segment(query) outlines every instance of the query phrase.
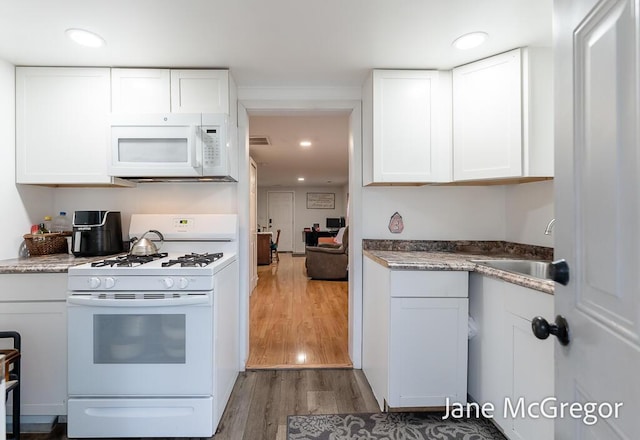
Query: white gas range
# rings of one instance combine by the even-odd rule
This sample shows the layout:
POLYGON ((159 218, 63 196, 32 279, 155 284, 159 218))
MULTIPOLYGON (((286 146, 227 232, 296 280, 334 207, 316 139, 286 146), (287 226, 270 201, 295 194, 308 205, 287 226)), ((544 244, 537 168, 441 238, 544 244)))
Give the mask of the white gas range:
POLYGON ((138 237, 151 228, 161 231, 165 239, 156 255, 140 257, 121 255, 69 268, 68 319, 69 368, 68 437, 210 437, 214 434, 239 370, 238 353, 239 280, 237 257, 238 228, 236 215, 132 215, 129 235, 138 237))

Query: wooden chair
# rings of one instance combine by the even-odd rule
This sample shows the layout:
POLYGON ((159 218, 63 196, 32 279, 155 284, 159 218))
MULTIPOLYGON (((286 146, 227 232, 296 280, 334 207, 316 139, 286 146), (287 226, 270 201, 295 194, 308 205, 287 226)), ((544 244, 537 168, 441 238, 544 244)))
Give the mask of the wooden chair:
POLYGON ((5 364, 6 398, 8 398, 9 392, 12 392, 12 437, 6 437, 20 440, 20 374, 21 342, 21 337, 19 333, 14 331, 0 331, 0 339, 9 338, 13 339, 13 349, 0 349, 0 354, 5 355, 5 364))
POLYGON ((272 260, 275 256, 275 261, 279 261, 278 250, 279 239, 280 237, 281 231, 279 228, 277 231, 276 238, 275 242, 271 242, 271 248, 272 260))

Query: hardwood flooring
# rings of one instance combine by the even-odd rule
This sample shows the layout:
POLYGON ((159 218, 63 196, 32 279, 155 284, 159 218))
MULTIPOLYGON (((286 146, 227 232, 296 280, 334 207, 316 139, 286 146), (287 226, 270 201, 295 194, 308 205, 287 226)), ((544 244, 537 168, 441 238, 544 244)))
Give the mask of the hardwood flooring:
POLYGON ((250 351, 247 363, 248 369, 267 368, 339 368, 352 366, 348 351, 348 281, 332 281, 310 280, 306 277, 305 257, 295 257, 287 253, 279 253, 279 262, 258 267, 259 282, 250 299, 250 351))
MULTIPOLYGON (((218 428, 213 440, 286 440, 287 415, 380 412, 368 383, 361 370, 345 369, 299 369, 297 370, 253 370, 240 373, 218 428)), ((23 440, 67 440, 65 425, 57 425, 51 434, 22 434, 23 440)))

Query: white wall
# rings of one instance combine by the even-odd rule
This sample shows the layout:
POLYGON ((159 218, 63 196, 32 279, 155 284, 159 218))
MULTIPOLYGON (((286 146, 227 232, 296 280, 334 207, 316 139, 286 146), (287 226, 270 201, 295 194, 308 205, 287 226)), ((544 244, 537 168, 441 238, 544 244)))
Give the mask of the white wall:
POLYGON ((553 238, 543 234, 546 225, 553 216, 553 180, 514 185, 498 186, 450 186, 394 187, 363 187, 363 217, 362 232, 364 238, 378 239, 423 240, 504 240, 512 242, 542 246, 553 247, 553 238), (403 216, 405 228, 401 234, 393 234, 388 231, 389 218, 397 211, 403 216))
POLYGON ((505 216, 506 220, 506 240, 509 241, 549 247, 553 247, 553 236, 544 235, 544 231, 548 222, 554 217, 553 180, 515 185, 506 186, 505 216))
POLYGON ((267 193, 270 191, 287 191, 294 192, 294 229, 293 233, 294 245, 294 253, 304 253, 305 249, 305 244, 302 240, 302 232, 305 227, 310 227, 315 223, 319 223, 321 228, 325 230, 326 220, 327 217, 346 217, 346 197, 345 187, 279 187, 259 187, 257 197, 257 214, 258 224, 262 226, 268 225, 267 208, 267 193), (335 193, 335 209, 306 209, 306 196, 307 192, 328 192, 335 193))
POLYGON ((0 213, 0 229, 2 233, 2 240, 0 240, 0 259, 18 258, 23 235, 30 232, 30 225, 42 222, 45 215, 49 215, 53 204, 51 198, 52 189, 41 187, 15 184, 15 79, 14 66, 0 59, 0 213))
POLYGON ((427 240, 505 240, 505 187, 501 186, 420 186, 418 187, 363 187, 363 212, 362 237, 370 239, 427 240), (399 234, 392 234, 388 228, 389 220, 396 211, 403 217, 404 231, 399 234))
POLYGON ((131 213, 181 213, 186 214, 213 213, 227 214, 237 212, 237 188, 235 183, 201 183, 148 183, 140 184, 134 188, 56 188, 54 195, 54 212, 67 211, 70 215, 77 210, 113 210, 122 212, 123 228, 123 233, 126 238, 129 225, 131 213))

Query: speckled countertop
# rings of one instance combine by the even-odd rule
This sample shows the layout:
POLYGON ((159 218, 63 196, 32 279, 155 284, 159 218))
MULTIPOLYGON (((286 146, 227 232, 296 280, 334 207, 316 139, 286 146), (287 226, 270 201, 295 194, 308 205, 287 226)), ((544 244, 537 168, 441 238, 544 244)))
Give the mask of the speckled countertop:
POLYGON ((3 260, 0 260, 0 274, 31 273, 62 273, 67 272, 69 267, 88 262, 104 259, 104 256, 96 257, 75 257, 72 255, 62 254, 55 254, 3 260))
POLYGON ((471 260, 493 259, 500 258, 514 258, 514 256, 480 255, 476 253, 442 252, 420 251, 403 251, 373 250, 363 250, 364 255, 384 266, 394 270, 442 270, 475 272, 539 291, 550 294, 554 294, 554 282, 533 277, 475 264, 471 260))

